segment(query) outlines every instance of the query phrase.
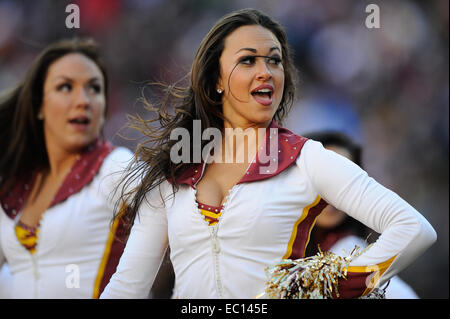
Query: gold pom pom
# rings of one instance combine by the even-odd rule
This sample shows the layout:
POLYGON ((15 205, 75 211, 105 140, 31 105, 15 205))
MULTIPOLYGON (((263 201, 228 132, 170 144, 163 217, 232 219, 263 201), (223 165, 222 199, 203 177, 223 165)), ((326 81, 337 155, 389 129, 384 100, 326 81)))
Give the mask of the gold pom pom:
MULTIPOLYGON (((267 278, 266 287, 265 292, 257 296, 257 298, 284 299, 327 299, 332 298, 333 290, 339 298, 338 283, 339 278, 346 278, 348 265, 353 260, 367 250, 370 246, 363 250, 362 251, 357 245, 347 257, 342 257, 330 252, 322 252, 319 246, 319 253, 314 256, 295 260, 285 259, 279 263, 265 269, 267 278)), ((385 295, 376 289, 373 294, 364 298, 379 298, 385 295)))

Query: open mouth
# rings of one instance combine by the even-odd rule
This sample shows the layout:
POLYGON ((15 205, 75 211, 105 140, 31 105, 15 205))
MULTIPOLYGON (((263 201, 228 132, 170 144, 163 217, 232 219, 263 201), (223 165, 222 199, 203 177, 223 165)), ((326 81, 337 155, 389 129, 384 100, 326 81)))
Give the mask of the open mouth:
POLYGON ((255 96, 259 96, 263 98, 267 98, 271 99, 273 92, 272 90, 268 89, 262 89, 260 90, 251 92, 252 95, 255 96))
POLYGON ((80 116, 69 120, 68 122, 78 128, 83 128, 87 127, 90 123, 90 119, 88 117, 84 116, 80 116))
POLYGON ((270 85, 264 84, 266 85, 262 85, 251 91, 251 94, 256 101, 261 104, 265 106, 271 105, 273 100, 273 94, 274 88, 270 85))

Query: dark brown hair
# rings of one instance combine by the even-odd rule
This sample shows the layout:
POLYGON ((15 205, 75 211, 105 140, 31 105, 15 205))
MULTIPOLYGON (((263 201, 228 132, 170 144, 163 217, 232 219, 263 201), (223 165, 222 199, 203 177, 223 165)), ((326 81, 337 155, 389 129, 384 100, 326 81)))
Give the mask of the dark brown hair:
POLYGON ((53 62, 65 55, 71 53, 81 53, 95 62, 103 74, 105 86, 104 94, 107 98, 107 77, 106 70, 100 57, 98 47, 94 40, 90 39, 64 39, 47 46, 33 62, 23 81, 9 92, 0 97, 0 148, 3 154, 0 159, 0 196, 13 185, 16 180, 36 169, 44 169, 49 166, 44 137, 42 121, 36 118, 41 107, 43 98, 43 88, 48 69, 53 62))
MULTIPOLYGON (((165 180, 169 179, 173 181, 173 192, 177 192, 178 186, 175 180, 191 165, 184 163, 174 164, 170 158, 170 149, 177 141, 170 140, 170 132, 176 128, 185 128, 193 137, 193 120, 201 120, 202 129, 216 128, 222 131, 224 118, 222 111, 221 95, 216 92, 217 85, 220 74, 220 59, 225 43, 225 38, 239 27, 249 25, 259 25, 271 31, 276 37, 281 45, 285 78, 283 95, 279 106, 274 116, 274 120, 280 123, 288 113, 294 101, 297 75, 291 56, 286 33, 280 24, 262 12, 252 9, 243 9, 226 15, 219 20, 210 30, 204 38, 195 56, 188 76, 189 83, 185 88, 177 85, 165 86, 164 98, 156 105, 149 102, 144 96, 141 100, 147 109, 157 115, 148 121, 138 116, 129 116, 129 127, 137 129, 144 135, 144 141, 138 145, 136 152, 136 162, 133 167, 130 166, 127 179, 122 186, 122 195, 119 204, 125 201, 129 204, 121 212, 130 229, 135 218, 137 210, 148 192, 159 185, 165 180), (138 185, 130 191, 131 184, 138 185), (139 182, 135 183, 138 178, 139 182)), ((201 150, 209 141, 202 140, 201 150)), ((194 145, 191 140, 190 147, 192 157, 194 145)))

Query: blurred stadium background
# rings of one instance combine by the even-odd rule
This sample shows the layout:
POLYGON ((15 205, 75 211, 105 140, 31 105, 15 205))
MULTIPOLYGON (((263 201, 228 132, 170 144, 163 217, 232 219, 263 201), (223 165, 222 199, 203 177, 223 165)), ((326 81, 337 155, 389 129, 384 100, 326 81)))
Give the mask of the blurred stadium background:
MULTIPOLYGON (((217 19, 232 10, 249 7, 261 9, 276 19, 286 28, 300 77, 298 88, 299 97, 285 125, 300 134, 327 129, 337 130, 348 134, 364 146, 363 162, 365 168, 371 176, 400 195, 420 211, 438 231, 438 242, 399 275, 414 288, 420 298, 448 298, 449 206, 449 79, 448 75, 449 31, 449 0, 420 1, 302 0, 190 0, 179 1, 159 0, 102 0, 52 1, 0 0, 0 92, 12 87, 23 77, 32 60, 45 45, 62 37, 91 36, 100 43, 110 75, 109 116, 105 129, 105 136, 115 144, 126 146, 134 150, 136 142, 125 139, 116 133, 131 137, 139 137, 133 132, 121 129, 126 122, 126 114, 142 113, 142 107, 136 102, 146 81, 175 82, 186 74, 202 38, 217 19), (80 7, 81 24, 79 29, 68 29, 65 24, 66 16, 65 7, 72 2, 80 7), (376 3, 380 9, 380 28, 370 29, 366 27, 366 5, 376 3)), ((152 90, 145 93, 151 98, 152 90)))

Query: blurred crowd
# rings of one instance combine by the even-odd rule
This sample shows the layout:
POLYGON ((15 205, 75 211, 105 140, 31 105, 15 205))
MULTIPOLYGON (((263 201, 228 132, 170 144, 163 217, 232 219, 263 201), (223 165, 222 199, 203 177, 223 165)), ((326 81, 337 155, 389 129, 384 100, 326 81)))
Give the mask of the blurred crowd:
MULTIPOLYGON (((448 298, 449 168, 449 80, 448 76, 449 24, 449 0, 422 1, 300 0, 186 0, 180 1, 158 0, 122 0, 36 1, 0 0, 0 93, 12 87, 23 77, 32 60, 45 45, 61 37, 90 36, 97 40, 101 45, 110 76, 109 113, 105 131, 106 137, 115 144, 135 149, 137 133, 123 128, 128 114, 142 114, 148 116, 137 101, 145 84, 149 81, 175 82, 186 75, 201 40, 217 19, 232 10, 249 7, 260 9, 277 19, 286 29, 296 65, 299 71, 298 99, 284 125, 300 135, 323 130, 342 131, 363 145, 363 166, 367 172, 385 186, 395 191, 421 212, 438 232, 438 242, 412 265, 401 273, 402 278, 410 284, 421 298, 448 298), (69 3, 76 3, 80 9, 80 29, 67 29, 65 21, 69 14, 65 10, 69 3), (368 4, 376 4, 380 10, 380 28, 369 28, 365 21, 370 13, 365 11, 368 4)), ((153 89, 149 88, 143 92, 151 99, 153 89)))

